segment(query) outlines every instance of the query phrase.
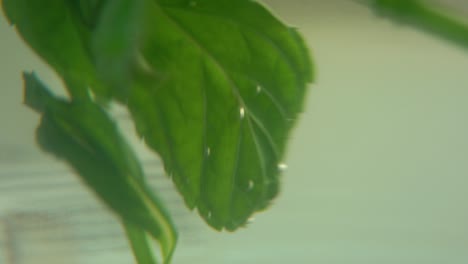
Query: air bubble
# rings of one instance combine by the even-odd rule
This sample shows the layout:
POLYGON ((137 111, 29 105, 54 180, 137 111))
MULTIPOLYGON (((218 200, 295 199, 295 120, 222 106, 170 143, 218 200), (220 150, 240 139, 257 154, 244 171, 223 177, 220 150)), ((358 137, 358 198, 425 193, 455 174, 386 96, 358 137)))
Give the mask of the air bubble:
POLYGON ((139 68, 140 69, 145 73, 147 73, 151 75, 154 74, 154 71, 151 65, 145 57, 141 52, 138 52, 136 55, 136 62, 139 68))
POLYGON ((262 91, 262 87, 259 85, 257 85, 256 88, 256 93, 258 94, 262 91))
POLYGON ((96 101, 96 97, 94 91, 93 93, 92 89, 88 88, 87 91, 89 97, 92 101, 96 101))
POLYGON ((255 184, 254 183, 252 180, 249 180, 248 185, 249 186, 247 186, 249 191, 252 190, 255 184))
POLYGON ((210 147, 207 147, 206 150, 206 156, 210 156, 211 152, 211 151, 210 147))
POLYGON ((207 214, 207 218, 211 219, 212 215, 212 213, 210 210, 207 214))
POLYGON ((244 107, 241 107, 239 111, 240 111, 240 115, 241 119, 243 119, 245 115, 245 111, 244 107))
POLYGON ((278 169, 281 171, 283 171, 287 169, 288 168, 287 164, 283 163, 279 163, 278 165, 278 169))

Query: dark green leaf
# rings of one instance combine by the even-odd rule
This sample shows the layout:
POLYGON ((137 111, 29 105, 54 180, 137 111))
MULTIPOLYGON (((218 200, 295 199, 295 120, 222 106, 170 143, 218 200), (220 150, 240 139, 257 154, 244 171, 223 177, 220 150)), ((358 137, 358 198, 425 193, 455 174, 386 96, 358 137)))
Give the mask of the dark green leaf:
POLYGON ((137 67, 138 48, 142 41, 141 36, 145 28, 145 7, 148 2, 147 0, 135 0, 131 1, 125 0, 112 0, 105 3, 99 18, 99 22, 92 33, 91 44, 93 55, 98 74, 104 81, 120 92, 125 91, 131 85, 134 72, 134 67, 137 67))
POLYGON ((151 30, 147 31, 141 53, 158 76, 150 80, 141 80, 134 85, 129 103, 138 131, 148 144, 161 155, 167 172, 173 179, 189 207, 197 207, 204 219, 215 228, 233 230, 245 223, 251 214, 266 207, 278 192, 279 176, 278 166, 282 161, 289 133, 302 107, 306 85, 312 78, 310 62, 306 48, 296 31, 282 24, 260 5, 251 1, 223 1, 217 0, 169 1, 154 1, 151 7, 151 30))
POLYGON ((162 204, 153 195, 144 182, 143 173, 136 158, 131 150, 119 134, 114 123, 100 107, 88 100, 83 100, 68 102, 54 98, 33 74, 25 74, 25 92, 26 104, 43 113, 40 126, 37 131, 37 139, 43 150, 53 154, 69 163, 78 173, 87 185, 114 211, 126 222, 144 230, 160 242, 164 259, 169 261, 176 242, 176 235, 173 225, 162 204))
POLYGON ((80 83, 80 90, 71 90, 70 94, 80 94, 87 93, 88 88, 93 88, 96 94, 103 97, 108 97, 110 92, 96 79, 94 65, 91 56, 89 44, 89 31, 85 25, 85 21, 78 18, 81 11, 73 4, 77 1, 66 0, 50 0, 46 2, 39 0, 3 0, 3 8, 5 13, 11 24, 14 24, 21 36, 29 46, 51 66, 66 81, 74 83, 80 83))
POLYGON ((278 164, 282 162, 289 133, 301 111, 307 83, 312 80, 312 71, 307 50, 298 33, 280 22, 258 3, 245 0, 234 1, 222 0, 190 0, 86 1, 86 5, 71 1, 51 0, 44 6, 41 1, 5 0, 4 4, 7 15, 30 45, 60 73, 72 92, 88 87, 100 93, 114 96, 129 107, 140 135, 145 138, 147 144, 160 154, 166 168, 190 208, 197 208, 205 220, 215 228, 233 230, 244 224, 253 213, 266 207, 279 191, 278 164), (122 95, 120 85, 126 90, 122 95))

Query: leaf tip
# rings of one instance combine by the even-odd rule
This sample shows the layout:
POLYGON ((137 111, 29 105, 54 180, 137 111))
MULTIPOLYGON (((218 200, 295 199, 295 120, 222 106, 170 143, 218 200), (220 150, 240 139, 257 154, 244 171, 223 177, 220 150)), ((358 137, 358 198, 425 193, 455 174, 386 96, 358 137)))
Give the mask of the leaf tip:
POLYGON ((44 85, 40 81, 37 77, 34 72, 23 72, 24 90, 23 100, 26 105, 38 112, 44 112, 45 105, 47 104, 48 99, 52 96, 44 85))

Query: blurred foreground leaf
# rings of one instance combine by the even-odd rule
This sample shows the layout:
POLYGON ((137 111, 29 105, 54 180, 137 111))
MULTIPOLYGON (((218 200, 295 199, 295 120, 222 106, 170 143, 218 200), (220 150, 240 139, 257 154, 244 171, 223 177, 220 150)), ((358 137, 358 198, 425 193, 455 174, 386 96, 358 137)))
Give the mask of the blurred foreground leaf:
POLYGON ((170 259, 176 242, 176 233, 172 223, 163 206, 148 189, 143 178, 143 173, 135 156, 129 147, 119 134, 114 123, 100 107, 90 101, 84 100, 69 102, 54 98, 33 74, 25 74, 25 104, 42 113, 41 123, 37 131, 37 140, 42 149, 65 161, 73 167, 84 181, 122 220, 147 232, 160 242, 164 259, 170 259))
POLYGON ((362 0, 362 2, 367 2, 378 14, 386 16, 396 21, 410 25, 444 39, 456 44, 464 48, 468 48, 468 25, 445 13, 432 7, 427 1, 415 0, 362 0))

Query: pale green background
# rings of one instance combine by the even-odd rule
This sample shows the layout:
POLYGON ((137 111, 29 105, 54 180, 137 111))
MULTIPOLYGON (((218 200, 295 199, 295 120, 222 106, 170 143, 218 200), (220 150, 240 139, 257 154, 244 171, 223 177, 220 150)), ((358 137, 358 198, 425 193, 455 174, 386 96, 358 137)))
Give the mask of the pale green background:
MULTIPOLYGON (((268 211, 257 215, 254 223, 234 234, 217 233, 207 228, 196 216, 185 212, 174 195, 165 191, 164 197, 170 201, 181 229, 181 240, 173 263, 235 263, 402 264, 433 263, 468 264, 468 51, 402 25, 377 17, 364 7, 345 0, 298 0, 292 1, 270 0, 271 7, 290 24, 300 29, 311 48, 317 70, 317 80, 311 87, 302 119, 292 135, 287 161, 289 168, 284 176, 282 193, 268 211)), ((107 214, 97 214, 99 207, 92 197, 63 166, 52 158, 42 154, 33 145, 38 116, 21 104, 22 89, 20 71, 34 69, 49 84, 59 90, 60 84, 54 76, 18 38, 2 17, 0 27, 0 263, 128 263, 132 261, 115 220, 107 214), (95 208, 83 212, 76 208, 95 208), (42 184, 40 189, 28 182, 42 184)), ((468 5, 462 1, 437 1, 464 19, 468 14, 468 5)), ((160 167, 149 161, 151 156, 139 145, 141 159, 147 160, 147 171, 159 181, 160 167)), ((163 190, 169 189, 167 182, 163 182, 163 190)))

